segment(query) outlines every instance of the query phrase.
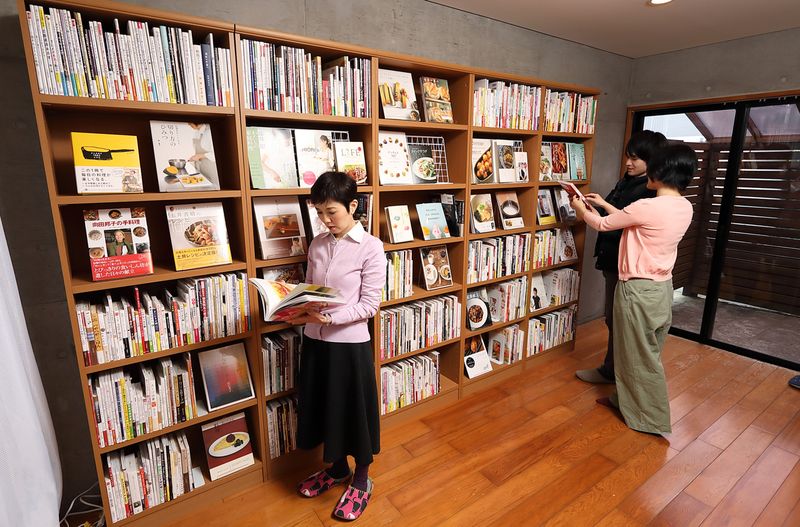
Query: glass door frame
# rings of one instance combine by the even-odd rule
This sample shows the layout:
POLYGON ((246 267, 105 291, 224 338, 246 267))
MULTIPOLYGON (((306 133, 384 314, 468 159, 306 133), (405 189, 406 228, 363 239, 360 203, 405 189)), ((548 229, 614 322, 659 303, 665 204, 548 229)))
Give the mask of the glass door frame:
POLYGON ((800 93, 778 94, 755 98, 734 98, 730 100, 698 101, 657 106, 628 108, 628 134, 643 130, 645 117, 722 110, 735 110, 735 114, 719 215, 709 273, 700 332, 696 332, 674 327, 670 327, 670 334, 786 368, 800 371, 800 364, 786 359, 770 355, 744 347, 714 339, 713 334, 722 276, 734 207, 750 109, 756 107, 786 104, 797 104, 800 109, 800 93))

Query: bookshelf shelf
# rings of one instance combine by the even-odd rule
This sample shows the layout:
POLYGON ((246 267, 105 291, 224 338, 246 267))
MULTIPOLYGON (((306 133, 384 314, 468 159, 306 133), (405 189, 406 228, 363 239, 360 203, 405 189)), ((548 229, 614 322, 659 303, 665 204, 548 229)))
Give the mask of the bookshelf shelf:
POLYGON ((77 276, 72 278, 72 294, 78 294, 117 288, 129 287, 152 283, 171 281, 210 275, 241 271, 246 270, 247 266, 246 262, 234 260, 232 264, 214 266, 182 271, 176 271, 170 268, 166 268, 154 263, 154 274, 97 282, 91 280, 88 276, 77 276))
POLYGON ((546 308, 534 311, 529 313, 529 317, 535 317, 539 316, 568 307, 572 305, 576 305, 578 301, 572 301, 564 303, 553 306, 549 306, 546 308))
POLYGON ((282 391, 274 394, 266 395, 264 400, 267 402, 284 397, 294 394, 297 391, 293 388, 291 389, 282 391))
POLYGON ((523 362, 528 364, 532 361, 550 354, 558 353, 562 351, 567 351, 571 350, 574 346, 575 342, 573 339, 569 341, 565 342, 529 356, 523 358, 523 362))
MULTIPOLYGON (((106 449, 90 445, 109 527, 162 525, 190 511, 195 499, 222 500, 237 491, 283 474, 307 469, 313 454, 291 454, 270 460, 266 403, 293 393, 293 389, 269 396, 264 394, 262 336, 294 327, 286 323, 265 323, 256 288, 248 285, 251 329, 238 334, 102 364, 84 367, 80 330, 75 313, 76 303, 103 297, 104 292, 136 287, 151 293, 173 287, 178 280, 235 272, 256 278, 264 268, 305 263, 306 255, 270 260, 260 260, 259 222, 254 221, 254 199, 282 196, 297 198, 306 220, 304 201, 310 193, 308 188, 253 189, 249 169, 248 126, 295 129, 347 131, 352 141, 362 141, 369 182, 356 190, 372 197, 371 235, 388 240, 384 207, 407 204, 414 229, 420 226, 415 204, 429 202, 434 193, 449 193, 465 205, 465 227, 460 237, 384 244, 384 251, 412 250, 413 295, 380 303, 382 311, 416 301, 454 294, 461 303, 461 336, 410 353, 380 361, 378 341, 373 343, 376 378, 380 387, 379 367, 435 350, 440 351, 441 392, 381 417, 382 424, 397 423, 448 406, 489 384, 518 371, 519 362, 495 368, 492 373, 468 381, 463 374, 464 340, 518 323, 524 332, 528 319, 577 304, 577 300, 474 331, 466 330, 466 293, 473 289, 564 267, 582 268, 585 231, 582 224, 571 225, 579 259, 467 285, 469 241, 531 233, 531 255, 535 254, 535 232, 563 225, 536 227, 537 190, 559 186, 557 182, 539 182, 537 176, 542 141, 582 143, 585 149, 586 175, 591 176, 594 135, 472 126, 473 89, 479 79, 501 80, 539 87, 599 97, 600 90, 496 72, 373 49, 230 24, 119 3, 94 0, 17 0, 21 31, 55 229, 88 427, 96 427, 87 377, 116 369, 214 348, 235 343, 243 343, 257 397, 106 449), (101 19, 106 30, 115 17, 125 26, 129 20, 192 30, 195 47, 211 34, 218 49, 229 49, 231 67, 230 106, 223 107, 40 94, 36 61, 25 10, 33 4, 82 12, 84 21, 101 19), (106 472, 104 457, 121 449, 172 432, 187 431, 195 465, 204 463, 197 425, 239 412, 245 413, 257 464, 132 517, 113 523, 110 499, 103 483, 106 472), (246 109, 244 100, 250 89, 241 39, 298 47, 328 62, 346 57, 370 60, 372 117, 351 117, 246 109), (97 282, 91 281, 82 208, 132 207, 137 204, 146 210, 154 267, 154 274, 97 282), (211 124, 222 191, 159 193, 151 143, 150 120, 188 121, 211 124), (145 194, 77 194, 69 133, 79 130, 87 132, 132 135, 137 138, 145 194), (222 201, 233 260, 231 264, 175 272, 163 205, 222 201), (386 68, 411 73, 416 89, 421 76, 447 79, 455 124, 384 119, 378 95, 378 68, 386 68), (431 146, 436 165, 447 168, 448 183, 380 186, 378 142, 380 130, 404 132, 419 145, 431 146), (523 183, 471 184, 473 142, 475 138, 521 142, 527 157, 531 181, 523 183), (527 227, 476 234, 469 233, 470 198, 476 194, 515 191, 527 227), (419 248, 446 245, 453 286, 429 291, 421 285, 419 248), (420 140, 420 136, 436 136, 437 140, 420 140)), ((370 323, 374 334, 380 330, 380 311, 370 323)), ((538 122, 543 127, 546 113, 543 97, 538 122)), ((591 180, 572 181, 585 189, 591 180)), ((547 351, 568 349, 569 343, 547 351)))
POLYGON ((532 269, 532 273, 535 274, 551 270, 556 269, 573 266, 579 263, 581 261, 578 259, 574 259, 572 260, 566 261, 551 265, 543 267, 537 267, 532 269))
POLYGON ((497 375, 512 369, 520 367, 522 365, 522 361, 518 361, 510 364, 501 364, 491 363, 492 369, 491 371, 471 379, 465 377, 464 385, 469 385, 479 383, 497 375))

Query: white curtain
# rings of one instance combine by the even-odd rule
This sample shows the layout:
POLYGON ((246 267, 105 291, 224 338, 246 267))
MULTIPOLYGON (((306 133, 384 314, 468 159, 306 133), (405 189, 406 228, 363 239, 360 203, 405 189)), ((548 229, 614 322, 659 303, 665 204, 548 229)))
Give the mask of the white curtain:
POLYGON ((0 220, 0 526, 57 527, 62 488, 61 470, 53 426, 26 326, 14 273, 3 228, 0 220))

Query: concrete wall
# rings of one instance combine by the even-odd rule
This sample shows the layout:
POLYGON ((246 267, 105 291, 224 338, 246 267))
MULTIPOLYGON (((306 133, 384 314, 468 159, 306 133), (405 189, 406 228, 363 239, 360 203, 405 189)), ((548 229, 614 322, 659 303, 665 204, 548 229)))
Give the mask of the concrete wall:
MULTIPOLYGON (((602 90, 593 172, 596 190, 607 191, 617 177, 632 63, 629 59, 419 0, 382 1, 356 0, 336 2, 285 0, 220 2, 200 0, 137 1, 141 5, 286 32, 351 43, 500 71, 592 86, 602 90)), ((25 67, 15 1, 0 0, 0 58, 3 75, 0 91, 0 143, 5 163, 0 173, 0 213, 5 229, 25 310, 26 318, 56 428, 64 477, 64 497, 66 501, 96 481, 68 318, 32 105, 25 67)), ((582 293, 581 321, 595 318, 602 313, 602 283, 588 261, 582 293)), ((587 247, 593 247, 594 237, 587 241, 587 247)))

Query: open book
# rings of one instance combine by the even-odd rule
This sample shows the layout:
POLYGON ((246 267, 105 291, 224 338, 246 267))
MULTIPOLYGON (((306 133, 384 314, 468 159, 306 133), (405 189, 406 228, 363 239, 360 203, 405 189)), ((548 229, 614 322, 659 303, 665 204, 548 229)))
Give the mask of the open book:
POLYGON ((257 288, 263 304, 264 321, 271 322, 288 320, 299 316, 308 308, 318 307, 323 304, 341 304, 345 302, 337 289, 318 285, 301 283, 296 285, 280 281, 275 281, 256 278, 250 278, 250 282, 257 288))
POLYGON ((564 190, 569 194, 570 198, 577 196, 584 204, 588 209, 593 211, 594 209, 591 204, 587 201, 585 197, 577 187, 573 183, 566 181, 559 181, 559 183, 564 190))

